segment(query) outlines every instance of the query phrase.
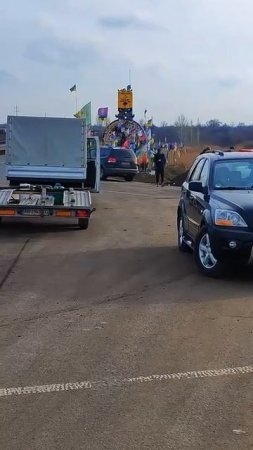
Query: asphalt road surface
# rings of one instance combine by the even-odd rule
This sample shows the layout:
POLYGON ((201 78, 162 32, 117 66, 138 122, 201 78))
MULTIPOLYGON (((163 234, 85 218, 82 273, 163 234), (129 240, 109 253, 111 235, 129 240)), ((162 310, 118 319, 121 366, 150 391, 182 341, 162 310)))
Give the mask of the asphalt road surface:
POLYGON ((137 449, 245 450, 253 448, 253 357, 253 282, 252 271, 237 273, 217 282, 198 275, 191 256, 179 254, 176 247, 175 217, 178 195, 176 190, 135 183, 105 182, 101 193, 93 198, 97 209, 87 232, 68 226, 38 222, 4 223, 0 231, 0 302, 1 307, 0 324, 1 361, 0 370, 0 393, 1 417, 0 448, 4 450, 122 450, 137 449))

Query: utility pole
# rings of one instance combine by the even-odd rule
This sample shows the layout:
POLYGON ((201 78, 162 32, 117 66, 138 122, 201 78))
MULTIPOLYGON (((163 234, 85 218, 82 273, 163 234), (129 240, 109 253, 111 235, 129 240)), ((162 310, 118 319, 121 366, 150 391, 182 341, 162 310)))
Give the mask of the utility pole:
POLYGON ((17 104, 15 107, 15 115, 18 116, 19 111, 18 106, 17 104))
POLYGON ((131 70, 129 67, 129 86, 131 86, 131 70))
POLYGON ((200 122, 198 117, 197 126, 197 144, 200 145, 200 122))
POLYGON ((145 109, 144 114, 144 126, 148 125, 147 124, 147 109, 145 109))

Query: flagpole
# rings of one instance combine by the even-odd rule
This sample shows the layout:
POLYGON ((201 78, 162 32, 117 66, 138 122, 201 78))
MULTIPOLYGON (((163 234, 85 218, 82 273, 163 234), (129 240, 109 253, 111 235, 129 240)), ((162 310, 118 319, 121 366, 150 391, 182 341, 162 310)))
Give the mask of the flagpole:
POLYGON ((76 111, 76 115, 78 111, 78 106, 77 93, 77 89, 76 87, 75 93, 75 97, 76 111))

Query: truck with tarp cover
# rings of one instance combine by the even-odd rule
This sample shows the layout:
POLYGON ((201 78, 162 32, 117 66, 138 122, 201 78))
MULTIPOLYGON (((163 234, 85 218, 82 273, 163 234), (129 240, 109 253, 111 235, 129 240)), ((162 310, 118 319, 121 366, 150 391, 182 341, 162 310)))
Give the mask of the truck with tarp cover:
POLYGON ((87 137, 86 121, 81 119, 19 116, 9 116, 7 120, 6 141, 6 157, 5 162, 7 179, 10 185, 0 187, 0 220, 5 217, 22 218, 72 219, 77 221, 80 227, 84 229, 88 228, 89 221, 91 214, 94 210, 91 199, 91 192, 99 192, 100 182, 100 159, 99 142, 96 137, 87 137))

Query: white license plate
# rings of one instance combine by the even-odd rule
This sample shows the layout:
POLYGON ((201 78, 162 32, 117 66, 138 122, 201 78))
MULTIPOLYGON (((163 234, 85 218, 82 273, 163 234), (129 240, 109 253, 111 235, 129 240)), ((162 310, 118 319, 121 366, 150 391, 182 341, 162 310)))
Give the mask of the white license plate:
POLYGON ((124 167, 129 167, 130 165, 130 163, 128 162, 123 162, 120 164, 124 167))
POLYGON ((22 209, 20 212, 21 215, 30 216, 49 216, 49 210, 45 209, 46 210, 34 209, 22 209))

